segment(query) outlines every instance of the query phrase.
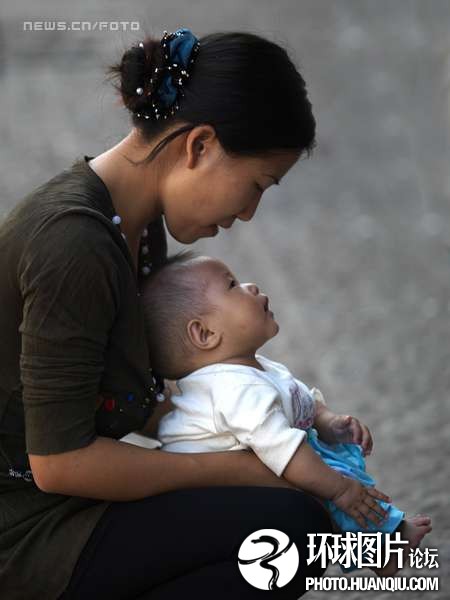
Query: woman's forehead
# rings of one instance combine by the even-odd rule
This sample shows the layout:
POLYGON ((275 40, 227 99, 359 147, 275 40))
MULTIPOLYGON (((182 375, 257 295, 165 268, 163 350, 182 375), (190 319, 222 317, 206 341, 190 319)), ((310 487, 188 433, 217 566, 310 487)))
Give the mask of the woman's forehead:
MULTIPOLYGON (((279 181, 292 167, 299 159, 299 154, 296 152, 289 151, 281 152, 282 151, 250 159, 247 163, 247 168, 253 176, 257 175, 270 177, 277 181, 279 181)), ((242 167, 245 171, 246 166, 243 161, 242 167)))

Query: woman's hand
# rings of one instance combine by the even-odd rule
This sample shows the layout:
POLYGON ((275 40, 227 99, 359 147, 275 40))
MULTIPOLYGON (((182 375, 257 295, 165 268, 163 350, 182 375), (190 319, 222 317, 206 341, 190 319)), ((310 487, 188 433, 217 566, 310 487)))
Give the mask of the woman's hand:
POLYGON ((387 517, 387 511, 382 508, 376 500, 383 500, 387 502, 391 502, 390 498, 375 488, 373 487, 366 487, 359 482, 351 478, 343 476, 343 484, 341 488, 331 500, 332 500, 337 507, 350 516, 363 528, 367 527, 366 519, 372 521, 375 525, 379 525, 382 520, 387 517))
POLYGON ((165 379, 164 397, 166 398, 162 401, 159 400, 152 414, 143 429, 137 432, 146 436, 156 439, 160 419, 166 414, 175 408, 171 401, 171 397, 176 391, 176 383, 165 379))

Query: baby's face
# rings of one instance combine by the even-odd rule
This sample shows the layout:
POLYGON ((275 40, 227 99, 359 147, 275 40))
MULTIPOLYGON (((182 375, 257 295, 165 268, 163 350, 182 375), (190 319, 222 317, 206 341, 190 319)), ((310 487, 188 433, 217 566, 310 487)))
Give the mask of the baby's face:
POLYGON ((208 301, 214 308, 211 318, 212 326, 222 333, 225 349, 237 355, 255 351, 278 333, 279 326, 275 320, 273 312, 269 308, 269 298, 261 292, 255 283, 240 283, 234 275, 225 264, 218 260, 207 258, 199 267, 202 271, 202 275, 208 283, 206 293, 208 301))

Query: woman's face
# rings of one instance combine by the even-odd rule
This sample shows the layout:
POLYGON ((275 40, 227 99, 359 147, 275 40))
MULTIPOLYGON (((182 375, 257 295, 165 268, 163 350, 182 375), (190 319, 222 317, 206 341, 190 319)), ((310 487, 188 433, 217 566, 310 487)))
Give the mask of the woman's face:
POLYGON ((266 157, 232 157, 225 153, 216 136, 213 128, 209 126, 200 126, 189 132, 179 145, 177 159, 164 179, 160 192, 166 225, 171 235, 178 241, 185 244, 193 243, 200 238, 216 236, 220 227, 229 228, 237 218, 246 222, 253 217, 263 193, 270 186, 276 184, 297 161, 300 155, 296 152, 273 154, 266 157))

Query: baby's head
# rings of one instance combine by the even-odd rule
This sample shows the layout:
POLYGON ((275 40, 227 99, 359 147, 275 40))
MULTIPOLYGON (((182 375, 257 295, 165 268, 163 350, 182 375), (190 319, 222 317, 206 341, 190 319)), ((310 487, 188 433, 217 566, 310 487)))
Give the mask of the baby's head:
POLYGON ((142 291, 152 367, 158 374, 168 379, 179 379, 206 365, 231 359, 254 357, 255 352, 267 341, 276 335, 279 329, 272 312, 268 308, 268 298, 252 283, 240 283, 224 263, 211 257, 197 255, 192 252, 183 252, 169 258, 164 264, 148 277, 142 291))

